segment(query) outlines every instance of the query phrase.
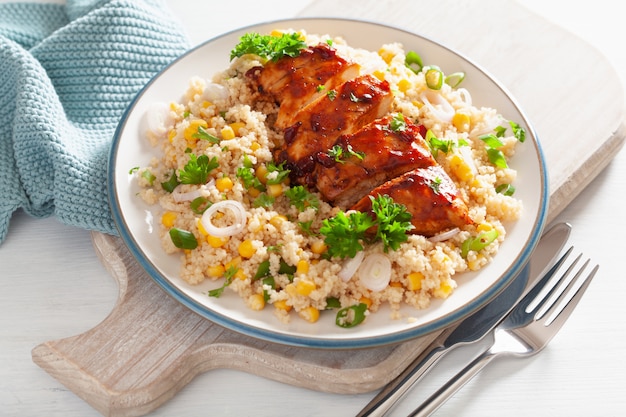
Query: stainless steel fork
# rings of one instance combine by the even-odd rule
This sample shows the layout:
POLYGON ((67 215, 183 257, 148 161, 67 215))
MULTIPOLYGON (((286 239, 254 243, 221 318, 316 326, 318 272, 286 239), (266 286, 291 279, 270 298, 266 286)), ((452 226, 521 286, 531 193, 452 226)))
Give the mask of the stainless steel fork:
POLYGON ((570 278, 583 254, 580 254, 569 266, 564 273, 553 279, 549 276, 544 278, 526 295, 501 324, 497 326, 492 335, 493 342, 490 347, 477 357, 411 413, 408 417, 422 417, 430 415, 496 357, 507 355, 526 357, 540 352, 561 328, 577 305, 597 271, 598 265, 594 266, 588 273, 582 274, 589 266, 589 259, 577 270, 574 276, 570 278))

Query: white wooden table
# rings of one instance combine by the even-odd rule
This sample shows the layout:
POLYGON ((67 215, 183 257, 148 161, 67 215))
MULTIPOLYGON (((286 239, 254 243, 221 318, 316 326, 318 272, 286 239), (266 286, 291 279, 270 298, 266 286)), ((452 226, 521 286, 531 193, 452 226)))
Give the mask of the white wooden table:
MULTIPOLYGON (((557 220, 573 224, 572 242, 601 265, 600 272, 572 318, 542 354, 527 360, 500 360, 489 367, 438 411, 437 416, 620 416, 626 408, 626 362, 623 357, 626 347, 626 324, 623 298, 626 293, 626 279, 621 261, 624 257, 626 222, 621 199, 626 189, 626 151, 622 151, 606 169, 559 215, 557 220)), ((109 314, 117 297, 117 287, 94 253, 89 232, 61 225, 55 218, 35 220, 18 211, 13 217, 6 242, 0 248, 0 275, 4 284, 0 299, 0 416, 97 416, 96 411, 32 362, 31 349, 44 341, 71 336, 92 328, 109 314)), ((375 393, 352 395, 327 394, 299 388, 233 370, 213 370, 199 377, 151 415, 158 416, 346 416, 355 415, 375 393)), ((625 27, 617 3, 607 0, 588 2, 520 0, 524 4, 590 42, 610 59, 626 83, 625 27)), ((231 11, 229 2, 216 2, 213 16, 201 15, 196 10, 207 10, 201 1, 170 2, 171 7, 189 29, 195 43, 233 28, 270 19, 292 17, 308 5, 308 1, 264 1, 262 10, 256 9, 254 2, 241 2, 231 11), (184 3, 185 11, 173 8, 184 3)), ((393 412, 393 416, 404 416, 476 353, 478 346, 453 351, 393 412)), ((604 109, 587 109, 600 113, 604 109)))

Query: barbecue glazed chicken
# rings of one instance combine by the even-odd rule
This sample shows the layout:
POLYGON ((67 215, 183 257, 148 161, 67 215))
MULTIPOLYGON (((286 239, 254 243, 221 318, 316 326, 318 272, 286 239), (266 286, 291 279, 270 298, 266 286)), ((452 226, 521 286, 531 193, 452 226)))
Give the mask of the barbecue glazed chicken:
POLYGON ((366 212, 371 210, 371 196, 387 195, 397 202, 403 204, 412 215, 413 233, 432 236, 448 229, 472 224, 467 207, 447 173, 436 163, 424 138, 426 129, 405 119, 401 114, 392 113, 393 95, 387 82, 367 74, 360 75, 358 65, 339 57, 326 43, 304 49, 298 57, 285 57, 249 71, 248 75, 258 92, 264 97, 277 103, 280 109, 274 127, 284 132, 284 146, 274 154, 278 163, 285 162, 289 169, 292 182, 317 190, 328 202, 345 210, 351 209, 366 212), (402 128, 393 128, 393 120, 399 117, 402 121, 402 128))

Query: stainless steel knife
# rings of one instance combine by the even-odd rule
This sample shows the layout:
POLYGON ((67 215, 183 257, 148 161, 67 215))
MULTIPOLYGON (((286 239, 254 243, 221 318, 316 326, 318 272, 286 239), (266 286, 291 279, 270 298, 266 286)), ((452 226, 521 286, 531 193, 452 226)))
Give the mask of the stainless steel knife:
POLYGON ((402 398, 415 383, 419 380, 448 352, 456 347, 479 341, 495 327, 500 320, 533 286, 541 277, 554 272, 557 268, 557 256, 570 236, 571 226, 566 223, 558 223, 544 233, 533 252, 527 265, 506 289, 487 305, 459 323, 445 330, 399 375, 385 386, 361 411, 356 417, 382 417, 402 398))

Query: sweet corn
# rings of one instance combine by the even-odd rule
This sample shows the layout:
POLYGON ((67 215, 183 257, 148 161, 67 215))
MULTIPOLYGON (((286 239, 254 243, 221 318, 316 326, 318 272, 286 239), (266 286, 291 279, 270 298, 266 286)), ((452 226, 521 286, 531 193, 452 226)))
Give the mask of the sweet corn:
POLYGON ((398 87, 399 91, 403 92, 403 93, 410 89, 412 86, 412 84, 409 80, 405 79, 401 79, 398 83, 398 87))
POLYGON ((256 188, 252 187, 248 189, 248 193, 250 196, 250 197, 254 198, 258 197, 261 193, 261 191, 256 188))
POLYGON ((168 132, 168 139, 171 144, 176 136, 177 132, 175 129, 174 129, 173 129, 168 132))
POLYGON ((311 244, 311 252, 315 253, 316 254, 321 254, 325 253, 328 248, 326 244, 325 244, 323 240, 317 240, 311 244))
POLYGON ((205 100, 205 101, 202 102, 202 108, 206 109, 207 108, 213 105, 214 104, 210 102, 205 100))
POLYGON ((200 127, 204 128, 208 128, 208 124, 205 120, 201 119, 195 119, 191 120, 188 126, 183 133, 184 137, 189 144, 195 144, 198 139, 193 135, 196 135, 200 127))
POLYGON ((234 122, 230 124, 229 125, 236 137, 240 135, 240 129, 244 128, 245 127, 245 123, 241 122, 234 122))
POLYGON ((474 271, 478 270, 481 268, 484 258, 483 254, 478 253, 480 254, 476 254, 476 257, 468 260, 468 266, 469 270, 474 271))
POLYGON ((303 309, 298 312, 299 316, 305 320, 311 323, 314 323, 318 321, 320 314, 319 310, 312 306, 310 306, 303 309))
POLYGON ((450 155, 449 161, 450 167, 452 171, 459 179, 463 181, 468 182, 472 180, 474 176, 472 169, 468 163, 459 155, 455 153, 450 155))
POLYGON ((489 231, 493 229, 493 227, 490 223, 486 222, 481 222, 483 223, 478 224, 476 228, 477 232, 484 232, 489 231))
POLYGON ((383 81, 385 80, 385 75, 383 71, 377 70, 373 72, 373 76, 377 78, 378 80, 383 81))
POLYGON ((388 64, 390 64, 390 63, 394 57, 395 56, 393 52, 383 48, 382 48, 378 51, 378 55, 388 64))
POLYGON ((470 116, 467 112, 463 111, 457 111, 454 115, 452 119, 452 123, 459 132, 469 132, 471 124, 470 116))
POLYGON ((211 247, 215 248, 219 248, 225 245, 228 241, 228 237, 218 237, 211 235, 207 235, 207 242, 211 247))
POLYGON ((267 178, 268 170, 266 166, 264 165, 260 165, 256 168, 255 173, 256 176, 262 184, 266 184, 267 182, 267 178))
POLYGON ((267 194, 274 197, 278 197, 282 195, 283 193, 283 188, 282 184, 271 184, 267 186, 267 194))
POLYGON ((293 297, 297 295, 296 286, 292 283, 285 285, 284 291, 290 296, 293 297))
POLYGON ((256 253, 256 249, 254 246, 252 241, 248 239, 246 239, 239 244, 238 251, 239 255, 243 258, 250 258, 256 253))
POLYGON ((215 185, 217 189, 221 192, 225 192, 228 191, 232 189, 234 185, 233 181, 229 178, 229 177, 225 176, 215 180, 215 185))
POLYGON ((404 286, 399 282, 390 282, 389 285, 389 287, 396 288, 401 288, 404 286))
POLYGON ((240 280, 245 280, 247 277, 247 275, 243 269, 237 269, 236 274, 235 272, 234 277, 240 280))
POLYGON ((174 226, 174 223, 177 217, 177 214, 173 212, 167 211, 162 216, 161 221, 163 225, 167 228, 170 228, 174 226))
POLYGON ((424 277, 423 273, 419 272, 412 272, 414 273, 410 273, 407 277, 408 285, 407 284, 407 289, 411 291, 417 291, 421 289, 422 285, 422 281, 424 277))
POLYGON ((251 309, 255 311, 259 311, 263 309, 265 306, 265 300, 262 294, 252 294, 248 299, 248 304, 251 309))
POLYGON ((228 125, 223 128, 222 128, 220 132, 223 140, 230 140, 235 138, 235 133, 233 129, 230 125, 228 125))
POLYGON ((295 285, 296 287, 296 292, 298 295, 307 296, 311 294, 316 288, 316 287, 315 283, 309 280, 303 279, 299 279, 295 285))
POLYGON ((286 216, 282 215, 275 215, 269 220, 270 224, 277 228, 280 228, 282 224, 288 220, 286 216))
POLYGON ((368 309, 370 308, 372 304, 372 300, 369 298, 364 296, 359 299, 360 304, 361 303, 366 304, 366 305, 368 309))
POLYGON ((218 278, 223 276, 225 272, 225 269, 223 265, 219 264, 217 265, 209 266, 206 271, 208 276, 212 278, 218 278))
POLYGON ((288 304, 286 300, 279 300, 273 303, 273 304, 276 309, 287 311, 287 312, 291 310, 292 308, 292 306, 288 304))
POLYGON ((440 285, 433 293, 435 297, 440 298, 447 298, 452 292, 453 288, 448 281, 443 281, 440 285))
POLYGON ((224 265, 224 266, 226 270, 230 269, 232 267, 238 268, 242 261, 242 258, 238 256, 233 258, 228 262, 224 265))
POLYGON ((197 219, 197 222, 196 220, 198 231, 204 236, 208 236, 208 232, 205 229, 202 223, 201 219, 197 219))
POLYGON ((296 274, 307 274, 309 271, 309 262, 306 260, 300 260, 297 262, 296 269, 296 274))
POLYGON ((261 148, 261 145, 257 142, 253 142, 250 146, 250 148, 253 152, 261 148))

